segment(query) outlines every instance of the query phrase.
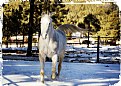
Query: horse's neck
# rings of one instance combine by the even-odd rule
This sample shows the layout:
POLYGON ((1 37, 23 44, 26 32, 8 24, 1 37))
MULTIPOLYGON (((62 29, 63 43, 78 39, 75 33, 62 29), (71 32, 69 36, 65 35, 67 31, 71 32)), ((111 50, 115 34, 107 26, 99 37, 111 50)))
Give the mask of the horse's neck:
POLYGON ((53 35, 55 30, 54 29, 52 23, 51 26, 49 28, 48 35, 52 36, 53 35))
POLYGON ((54 31, 55 30, 53 26, 53 24, 51 24, 51 31, 54 31))

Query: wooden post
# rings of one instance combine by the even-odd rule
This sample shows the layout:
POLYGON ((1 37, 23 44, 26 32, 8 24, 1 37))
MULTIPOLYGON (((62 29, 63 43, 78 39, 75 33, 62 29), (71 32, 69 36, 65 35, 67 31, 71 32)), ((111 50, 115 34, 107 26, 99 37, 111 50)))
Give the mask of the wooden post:
POLYGON ((87 47, 89 48, 90 40, 89 41, 90 35, 91 27, 90 26, 90 22, 88 25, 88 43, 87 47))
POLYGON ((89 38, 89 29, 88 32, 88 41, 87 48, 89 48, 90 41, 89 38))
POLYGON ((99 48, 100 40, 100 36, 98 36, 98 40, 97 47, 97 61, 95 62, 99 63, 99 48))

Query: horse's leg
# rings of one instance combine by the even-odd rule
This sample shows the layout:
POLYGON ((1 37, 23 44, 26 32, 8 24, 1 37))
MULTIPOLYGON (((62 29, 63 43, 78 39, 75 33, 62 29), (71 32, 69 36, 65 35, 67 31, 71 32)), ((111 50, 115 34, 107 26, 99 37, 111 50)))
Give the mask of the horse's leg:
POLYGON ((58 77, 59 77, 62 65, 63 57, 64 59, 64 54, 63 54, 59 56, 59 60, 58 67, 58 77))
POLYGON ((39 56, 40 64, 41 67, 40 72, 41 82, 44 83, 44 69, 46 57, 44 55, 44 57, 40 55, 39 54, 40 58, 39 56))
POLYGON ((56 53, 52 58, 52 76, 51 77, 52 79, 56 79, 56 67, 58 55, 56 53))

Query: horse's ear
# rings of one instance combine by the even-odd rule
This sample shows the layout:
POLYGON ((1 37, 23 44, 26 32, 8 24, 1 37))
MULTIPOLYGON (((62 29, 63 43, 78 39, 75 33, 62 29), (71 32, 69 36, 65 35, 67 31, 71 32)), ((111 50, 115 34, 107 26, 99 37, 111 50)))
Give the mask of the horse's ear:
POLYGON ((48 14, 51 18, 52 14, 51 13, 48 14))
POLYGON ((45 15, 45 12, 43 12, 42 11, 41 16, 45 15))

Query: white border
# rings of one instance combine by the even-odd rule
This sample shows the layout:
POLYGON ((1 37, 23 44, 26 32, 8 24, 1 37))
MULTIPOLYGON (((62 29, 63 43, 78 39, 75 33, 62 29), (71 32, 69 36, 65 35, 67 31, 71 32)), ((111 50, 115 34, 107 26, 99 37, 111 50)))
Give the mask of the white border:
POLYGON ((2 40, 3 32, 2 34, 3 22, 3 4, 6 4, 10 1, 8 0, 1 0, 0 3, 0 9, 1 7, 0 12, 1 12, 0 15, 0 86, 2 86, 2 73, 3 65, 2 52, 2 40))
POLYGON ((2 56, 2 30, 3 24, 2 23, 3 19, 3 15, 1 14, 3 14, 3 10, 2 3, 0 3, 0 9, 1 7, 0 12, 0 86, 2 86, 2 63, 3 65, 2 56))
POLYGON ((87 0, 82 1, 78 0, 74 2, 73 0, 68 1, 64 0, 61 1, 63 2, 58 4, 103 4, 109 2, 115 2, 115 0, 101 0, 99 1, 100 0, 96 0, 86 1, 87 0))
MULTIPOLYGON (((103 4, 107 2, 114 2, 118 5, 120 12, 121 10, 121 0, 99 0, 101 1, 91 0, 94 2, 90 2, 86 1, 85 3, 75 3, 71 0, 71 2, 64 2, 59 4, 103 4)), ((3 19, 1 19, 0 22, 0 41, 2 45, 2 31, 3 23, 2 25, 3 19)), ((121 84, 121 71, 119 76, 120 80, 120 81, 113 86, 120 86, 121 84)), ((0 0, 0 5, 1 7, 3 3, 7 4, 9 0, 3 0, 1 2, 0 0)), ((1 73, 2 75, 2 71, 0 68, 0 75, 1 75, 0 78, 0 86, 2 86, 2 77, 1 73)), ((3 60, 2 59, 2 54, 0 54, 0 67, 1 68, 3 60)), ((0 16, 2 17, 4 15, 1 14, 0 16)), ((0 44, 0 49, 2 49, 1 45, 0 44)), ((27 0, 25 0, 25 1, 26 1, 27 0)), ((120 18, 120 15, 119 16, 120 18)), ((120 22, 121 22, 121 21, 120 20, 120 22)), ((121 67, 121 66, 120 65, 120 67, 121 67)))

